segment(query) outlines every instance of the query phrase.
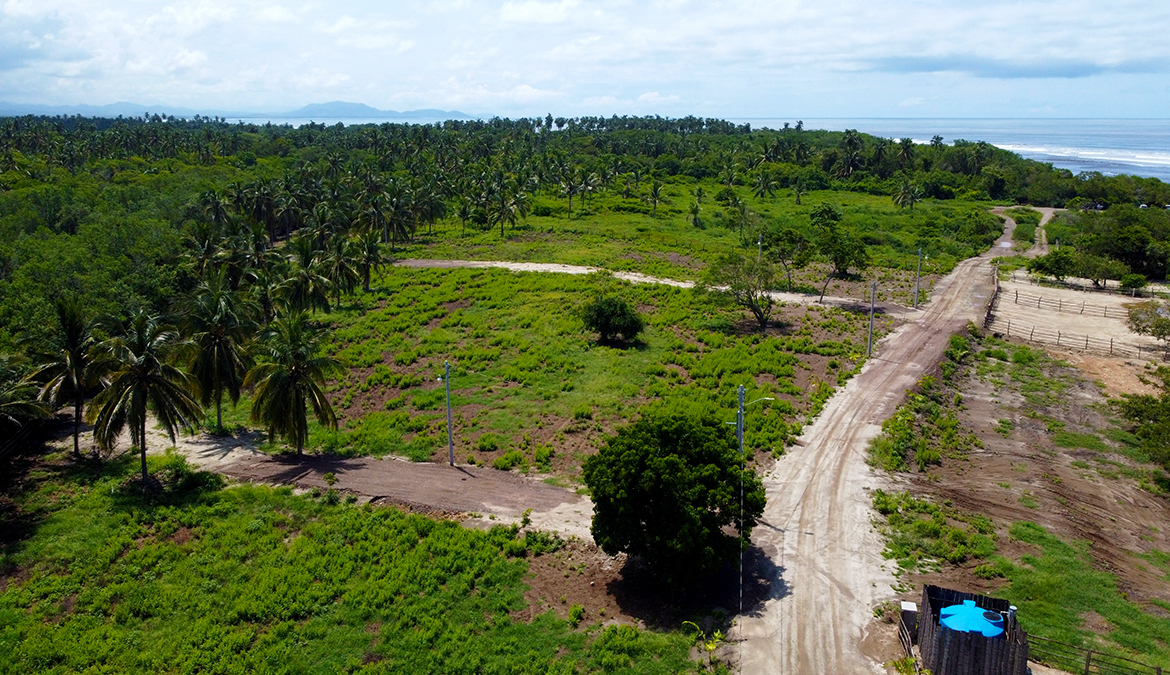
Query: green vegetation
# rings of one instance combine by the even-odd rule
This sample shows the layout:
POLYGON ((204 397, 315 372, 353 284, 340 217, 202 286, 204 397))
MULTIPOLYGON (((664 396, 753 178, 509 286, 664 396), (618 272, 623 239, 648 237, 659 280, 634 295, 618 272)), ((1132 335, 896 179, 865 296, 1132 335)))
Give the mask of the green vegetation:
MULTIPOLYGON (((1111 202, 1117 205, 1103 211, 1090 210, 1085 212, 1075 211, 1060 214, 1046 225, 1048 242, 1060 244, 1059 249, 1051 252, 1045 261, 1035 263, 1035 272, 1060 279, 1066 276, 1077 276, 1089 279, 1099 284, 1107 280, 1121 280, 1133 274, 1150 279, 1165 279, 1170 261, 1170 213, 1161 208, 1138 208, 1133 199, 1111 202)), ((1130 288, 1140 288, 1138 277, 1130 277, 1130 288)))
POLYGON ((938 505, 928 500, 914 498, 908 492, 888 493, 879 489, 874 492, 873 507, 884 519, 880 526, 886 538, 885 558, 896 560, 900 568, 905 570, 934 569, 942 562, 953 564, 964 563, 968 558, 985 559, 994 553, 996 537, 991 521, 980 514, 963 514, 948 504, 938 505))
MULTIPOLYGON (((1130 425, 1130 430, 1138 441, 1140 449, 1153 461, 1161 465, 1164 470, 1170 471, 1170 437, 1166 436, 1170 428, 1170 368, 1160 365, 1153 374, 1153 378, 1158 384, 1160 391, 1158 395, 1142 394, 1143 395, 1127 394, 1114 403, 1117 410, 1130 425)), ((1164 475, 1158 479, 1160 484, 1170 484, 1170 480, 1164 475)))
POLYGON ((1018 605, 1020 622, 1030 633, 1102 651, 1111 652, 1164 668, 1170 667, 1170 659, 1164 647, 1170 642, 1170 621, 1162 612, 1154 613, 1128 600, 1120 590, 1115 575, 1094 568, 1089 542, 1065 542, 1038 525, 1025 521, 1012 523, 1009 531, 1012 539, 1034 546, 1036 553, 1024 555, 1018 563, 997 556, 991 564, 996 576, 1003 576, 1008 584, 994 593, 1018 605), (1103 636, 1094 635, 1085 624, 1088 613, 1099 615, 1106 628, 1103 636))
MULTIPOLYGON (((943 377, 941 384, 935 377, 923 376, 908 395, 907 400, 882 426, 882 434, 872 441, 869 448, 869 463, 887 471, 907 471, 912 462, 921 471, 926 471, 930 465, 940 464, 943 458, 964 459, 971 448, 983 446, 974 434, 964 433, 956 413, 962 404, 961 396, 953 385, 953 378, 967 357, 971 347, 967 337, 960 335, 953 335, 941 366, 943 377)), ((1010 434, 1011 427, 1007 426, 1005 431, 1010 434)), ((1001 421, 1001 434, 1004 428, 1001 421)))
POLYGON ((750 535, 764 509, 765 498, 763 485, 752 469, 743 469, 736 439, 720 418, 695 410, 680 410, 648 413, 633 424, 620 428, 583 467, 583 477, 594 503, 592 534, 600 548, 613 556, 621 552, 644 559, 666 585, 705 580, 734 559, 750 539, 750 535), (725 532, 734 525, 736 535, 725 532))
POLYGON ((1011 238, 1020 245, 1016 250, 1027 250, 1035 240, 1036 231, 1042 217, 1039 211, 1025 207, 1019 207, 1006 210, 1004 214, 1017 222, 1011 238))
MULTIPOLYGON (((0 568, 7 581, 0 598, 0 673, 59 672, 352 672, 669 673, 698 671, 702 666, 689 660, 690 633, 655 634, 626 627, 591 625, 575 630, 585 617, 571 613, 568 622, 548 611, 525 623, 512 617, 522 607, 526 558, 556 550, 556 540, 501 526, 482 532, 389 509, 341 505, 335 491, 316 499, 291 495, 290 490, 248 486, 224 489, 218 476, 191 471, 177 455, 148 458, 163 490, 147 499, 132 485, 133 463, 126 457, 95 468, 50 464, 35 471, 15 498, 20 514, 39 524, 28 538, 0 550, 0 568)), ((15 525, 12 509, 3 514, 5 529, 15 525)))
POLYGON ((622 341, 630 342, 635 340, 645 327, 643 319, 622 299, 609 296, 601 296, 585 303, 581 308, 581 316, 586 329, 599 334, 599 342, 608 343, 615 337, 620 337, 622 341))

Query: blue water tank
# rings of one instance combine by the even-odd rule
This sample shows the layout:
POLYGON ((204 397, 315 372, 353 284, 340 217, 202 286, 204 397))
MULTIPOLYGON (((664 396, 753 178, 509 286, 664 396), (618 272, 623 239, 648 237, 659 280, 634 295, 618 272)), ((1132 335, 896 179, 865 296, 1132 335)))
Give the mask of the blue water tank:
POLYGON ((963 604, 944 607, 940 613, 940 624, 953 630, 971 633, 979 633, 987 637, 998 637, 1004 634, 1004 619, 999 613, 985 610, 976 606, 974 600, 964 600, 963 604))

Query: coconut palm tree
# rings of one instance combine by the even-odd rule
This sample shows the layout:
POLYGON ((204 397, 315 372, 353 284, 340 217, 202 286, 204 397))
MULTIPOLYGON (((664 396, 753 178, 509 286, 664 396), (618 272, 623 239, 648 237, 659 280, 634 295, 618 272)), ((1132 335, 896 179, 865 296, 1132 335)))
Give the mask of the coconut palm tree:
POLYGON ((340 302, 342 294, 352 292, 361 278, 358 270, 354 265, 352 258, 356 257, 352 243, 346 237, 336 236, 329 242, 328 249, 323 262, 322 273, 324 277, 328 279, 335 293, 335 306, 340 311, 340 302))
POLYGON ((893 200, 896 205, 902 208, 909 208, 912 210, 915 203, 920 200, 920 192, 916 186, 908 180, 901 183, 898 190, 893 196, 893 200))
POLYGON ((664 186, 661 181, 655 180, 652 184, 648 192, 643 198, 646 202, 652 205, 652 217, 656 217, 657 206, 661 203, 667 203, 664 190, 664 186))
POLYGON ((9 427, 18 427, 31 420, 49 417, 51 413, 38 397, 38 387, 36 382, 26 375, 23 357, 0 352, 0 428, 9 427))
POLYGON ((801 182, 797 182, 792 186, 792 190, 795 197, 795 205, 801 205, 801 196, 807 193, 805 186, 801 182))
POLYGON ((336 428, 336 417, 323 388, 326 377, 341 367, 335 359, 317 354, 321 336, 309 325, 306 313, 300 312, 274 321, 266 335, 261 352, 262 360, 248 372, 244 386, 255 387, 251 415, 252 422, 265 425, 271 437, 279 436, 296 447, 298 456, 303 456, 303 448, 308 437, 307 406, 311 407, 319 423, 330 428, 336 428))
POLYGON ((85 418, 94 425, 94 438, 104 451, 112 448, 125 426, 130 425, 131 441, 140 450, 142 479, 144 490, 148 480, 146 461, 146 427, 148 409, 167 431, 173 444, 178 427, 193 427, 203 411, 192 393, 198 386, 194 379, 170 363, 169 359, 182 344, 179 335, 156 315, 140 310, 132 315, 128 321, 113 327, 113 337, 96 346, 93 370, 106 386, 92 401, 85 418))
POLYGON ((222 431, 222 400, 225 392, 234 405, 240 398, 243 379, 249 364, 248 342, 255 325, 256 306, 231 290, 222 271, 218 276, 201 283, 189 297, 179 303, 178 307, 184 319, 184 327, 189 338, 189 371, 199 385, 200 403, 206 407, 215 402, 216 414, 216 430, 222 431))
POLYGON ((373 271, 380 271, 391 259, 384 254, 377 231, 371 230, 358 238, 354 243, 355 258, 362 277, 364 292, 370 293, 371 275, 373 271))
POLYGON ((689 208, 689 212, 691 223, 695 228, 702 228, 702 221, 700 215, 701 211, 701 207, 697 201, 694 201, 689 208))
POLYGON ((770 172, 762 171, 756 175, 753 187, 753 192, 757 198, 763 199, 772 195, 775 190, 775 181, 770 172))
POLYGON ((903 168, 912 163, 915 155, 915 147, 913 139, 907 137, 899 140, 898 159, 903 168))
POLYGON ((330 308, 328 294, 332 287, 329 280, 324 274, 324 263, 322 254, 314 245, 314 239, 312 234, 294 236, 287 247, 292 265, 291 273, 277 287, 276 294, 292 312, 319 310, 328 312, 330 308))
POLYGON ((80 457, 79 437, 86 386, 91 380, 91 350, 95 344, 93 319, 81 303, 73 299, 57 298, 52 302, 58 319, 50 339, 39 349, 41 365, 32 376, 44 382, 38 398, 57 410, 65 401, 72 402, 74 410, 73 451, 75 457, 80 457))

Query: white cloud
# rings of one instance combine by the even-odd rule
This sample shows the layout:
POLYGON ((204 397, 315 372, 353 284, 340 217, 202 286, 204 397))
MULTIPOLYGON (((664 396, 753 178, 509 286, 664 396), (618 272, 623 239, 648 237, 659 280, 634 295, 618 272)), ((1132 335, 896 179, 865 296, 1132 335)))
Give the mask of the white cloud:
POLYGON ((632 0, 437 0, 431 3, 385 3, 379 0, 263 0, 255 6, 233 0, 171 0, 158 4, 135 0, 0 0, 0 97, 48 103, 105 103, 123 99, 225 109, 279 109, 339 98, 394 108, 453 107, 491 114, 537 114, 559 103, 557 114, 578 114, 583 109, 733 116, 816 115, 1027 115, 1051 108, 1068 115, 1164 115, 1170 46, 1162 34, 1170 21, 1170 4, 1135 0, 1115 0, 1106 13, 1095 0, 986 0, 961 5, 930 0, 829 0, 733 0, 636 2, 632 0))
POLYGON ((680 101, 680 97, 676 95, 663 96, 656 91, 652 92, 647 92, 639 96, 637 100, 641 102, 658 104, 661 103, 672 103, 680 101))
POLYGON ((501 8, 500 15, 504 22, 551 24, 562 22, 569 18, 571 11, 580 3, 576 0, 564 0, 555 3, 526 0, 521 2, 506 1, 501 8))

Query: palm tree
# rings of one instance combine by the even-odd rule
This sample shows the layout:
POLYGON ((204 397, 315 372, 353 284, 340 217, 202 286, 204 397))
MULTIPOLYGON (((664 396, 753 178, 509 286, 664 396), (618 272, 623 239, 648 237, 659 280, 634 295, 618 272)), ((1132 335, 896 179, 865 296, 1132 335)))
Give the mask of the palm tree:
POLYGON ((701 205, 706 194, 704 190, 701 186, 696 186, 693 192, 695 203, 701 205))
POLYGON ((652 205, 652 217, 656 217, 657 206, 661 203, 667 203, 663 187, 662 181, 654 180, 648 193, 643 198, 646 202, 652 205))
POLYGON ((167 361, 181 343, 178 334, 155 315, 139 310, 122 325, 115 328, 113 337, 97 346, 93 369, 107 386, 93 399, 86 413, 87 420, 94 425, 94 438, 103 450, 111 449, 125 426, 129 424, 132 443, 140 449, 142 481, 145 490, 148 479, 146 460, 146 426, 148 408, 166 429, 173 444, 178 426, 192 428, 203 412, 193 393, 198 384, 190 377, 167 361))
POLYGON ((298 456, 303 456, 303 448, 308 436, 308 429, 306 405, 310 405, 319 423, 330 428, 336 428, 336 418, 322 385, 329 374, 341 367, 334 358, 317 355, 321 336, 309 326, 306 313, 297 313, 275 321, 267 333, 262 352, 264 359, 249 371, 244 384, 255 389, 251 413, 251 421, 266 425, 270 436, 279 436, 296 447, 298 456))
POLYGON ((280 283, 276 290, 276 294, 290 310, 298 312, 316 310, 329 311, 330 307, 328 296, 331 286, 322 269, 324 265, 320 251, 315 248, 312 235, 300 235, 290 240, 287 248, 292 266, 291 274, 280 283))
POLYGON ((801 205, 801 196, 807 193, 807 191, 803 183, 798 182, 793 185, 792 190, 795 197, 795 205, 801 205))
POLYGON ((702 228, 702 222, 700 217, 701 207, 697 201, 691 204, 689 208, 689 213, 692 225, 697 228, 702 228))
MULTIPOLYGON (((371 271, 379 271, 391 260, 384 254, 377 231, 369 231, 357 239, 354 243, 354 251, 358 267, 361 273, 364 292, 370 293, 371 271)), ((467 204, 466 200, 463 204, 467 204)))
POLYGON ((915 155, 915 148, 913 139, 908 137, 900 139, 899 144, 898 158, 900 163, 903 168, 912 163, 915 155))
POLYGON ((11 426, 19 427, 29 420, 47 418, 51 414, 38 397, 38 387, 36 382, 25 375, 22 356, 0 353, 0 428, 11 426))
POLYGON ((80 457, 79 437, 86 386, 91 380, 91 359, 90 352, 95 343, 93 331, 94 322, 80 302, 72 299, 57 298, 52 302, 58 318, 53 335, 46 344, 40 359, 42 364, 34 373, 34 377, 45 382, 38 398, 56 409, 67 400, 73 403, 74 411, 73 452, 75 457, 80 457))
POLYGON ((914 205, 920 198, 920 193, 917 187, 908 180, 902 182, 898 190, 893 196, 893 200, 896 205, 902 208, 910 208, 912 211, 914 205))
POLYGON ((762 171, 756 175, 754 183, 753 191, 756 197, 762 199, 771 196, 775 189, 775 182, 772 175, 766 171, 762 171))
POLYGON ((230 290, 221 271, 219 276, 201 283, 189 298, 179 304, 190 341, 190 353, 189 371, 199 385, 200 403, 206 407, 214 401, 216 410, 216 431, 222 431, 222 398, 226 392, 234 406, 240 398, 243 378, 247 371, 249 358, 247 343, 254 327, 254 305, 230 290))
POLYGON ((353 246, 349 240, 338 235, 329 242, 327 254, 323 262, 323 276, 328 279, 335 293, 336 307, 340 311, 340 302, 342 294, 352 292, 361 277, 352 260, 354 256, 353 246))

